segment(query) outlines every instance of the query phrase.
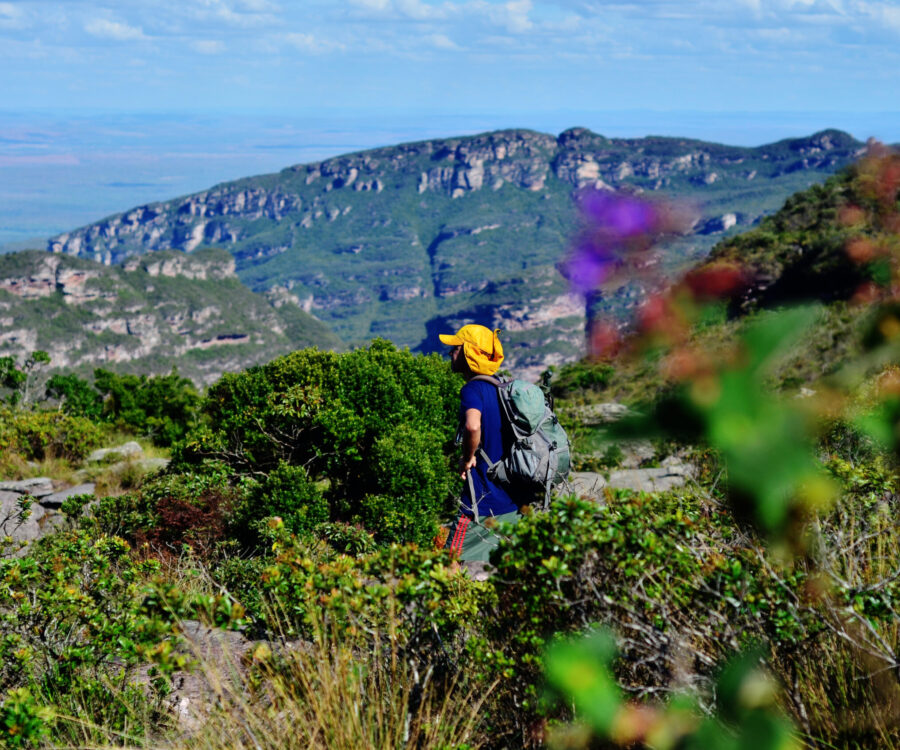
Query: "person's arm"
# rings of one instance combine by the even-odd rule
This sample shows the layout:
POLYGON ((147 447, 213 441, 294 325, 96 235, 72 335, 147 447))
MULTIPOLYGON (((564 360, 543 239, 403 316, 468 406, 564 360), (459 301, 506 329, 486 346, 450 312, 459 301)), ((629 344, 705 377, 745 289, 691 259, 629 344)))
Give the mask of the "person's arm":
POLYGON ((462 433, 462 457, 460 461, 460 473, 462 478, 466 478, 467 472, 476 465, 476 452, 481 442, 481 413, 478 409, 470 408, 465 411, 465 420, 462 433))

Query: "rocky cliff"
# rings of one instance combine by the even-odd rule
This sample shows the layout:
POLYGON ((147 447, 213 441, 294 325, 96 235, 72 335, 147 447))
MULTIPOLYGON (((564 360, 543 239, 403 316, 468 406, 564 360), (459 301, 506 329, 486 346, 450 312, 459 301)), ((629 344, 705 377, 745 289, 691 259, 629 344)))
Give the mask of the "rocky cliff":
POLYGON ((323 348, 340 348, 340 343, 327 327, 304 312, 295 296, 282 296, 278 308, 261 295, 251 292, 236 278, 234 257, 222 250, 203 250, 189 256, 175 250, 132 257, 122 266, 107 266, 85 259, 32 251, 0 256, 0 356, 10 355, 19 358, 37 349, 47 350, 54 368, 89 371, 96 366, 147 373, 167 372, 173 365, 199 383, 209 383, 226 370, 238 370, 300 347, 315 344, 323 348))
MULTIPOLYGON (((290 295, 329 324, 344 341, 351 344, 379 335, 425 351, 437 346, 435 332, 460 321, 476 320, 508 330, 512 365, 533 367, 573 357, 579 351, 584 320, 583 303, 570 295, 556 268, 578 223, 570 197, 577 188, 649 190, 694 204, 697 216, 692 235, 669 248, 663 264, 672 267, 704 254, 724 232, 734 232, 779 207, 788 195, 821 179, 853 160, 863 145, 836 130, 756 148, 741 148, 677 138, 610 139, 577 127, 556 137, 531 131, 513 130, 382 148, 288 168, 280 173, 234 181, 191 196, 137 208, 52 239, 47 248, 54 253, 89 258, 104 264, 122 263, 150 251, 173 249, 189 252, 211 245, 223 246, 234 256, 238 277, 253 290, 290 295)), ((609 299, 632 300, 635 290, 610 290, 609 299)))

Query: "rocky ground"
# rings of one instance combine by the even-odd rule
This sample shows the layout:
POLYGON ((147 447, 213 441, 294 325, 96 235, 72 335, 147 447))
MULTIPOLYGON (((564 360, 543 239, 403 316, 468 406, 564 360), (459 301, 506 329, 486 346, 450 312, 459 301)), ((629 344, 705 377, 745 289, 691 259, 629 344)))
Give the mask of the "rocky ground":
MULTIPOLYGON (((96 483, 88 480, 93 472, 90 467, 76 473, 76 478, 85 480, 73 483, 47 477, 37 477, 18 480, 0 481, 0 539, 6 538, 10 544, 20 552, 26 548, 28 543, 56 529, 63 523, 65 518, 60 509, 66 500, 79 496, 92 496, 96 489, 96 483)), ((106 464, 106 470, 115 473, 129 467, 134 467, 144 472, 150 472, 165 467, 169 461, 165 459, 144 457, 142 447, 137 442, 128 442, 120 446, 94 451, 87 459, 88 467, 106 464)))

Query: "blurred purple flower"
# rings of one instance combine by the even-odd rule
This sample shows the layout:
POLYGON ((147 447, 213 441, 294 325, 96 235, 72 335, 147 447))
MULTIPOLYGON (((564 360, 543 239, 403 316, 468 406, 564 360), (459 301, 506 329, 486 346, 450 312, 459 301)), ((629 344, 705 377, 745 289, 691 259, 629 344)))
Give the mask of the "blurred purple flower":
POLYGON ((663 236, 683 231, 684 219, 667 204, 633 195, 592 189, 580 193, 577 200, 584 226, 571 248, 569 256, 563 265, 562 271, 575 291, 585 294, 595 289, 609 279, 615 270, 629 262, 633 254, 643 252, 654 246, 663 236))

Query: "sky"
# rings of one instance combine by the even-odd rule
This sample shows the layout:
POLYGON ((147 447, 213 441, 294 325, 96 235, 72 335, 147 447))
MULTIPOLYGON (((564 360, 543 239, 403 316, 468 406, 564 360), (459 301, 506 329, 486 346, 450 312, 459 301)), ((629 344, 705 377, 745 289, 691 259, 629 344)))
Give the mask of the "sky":
POLYGON ((222 181, 353 150, 422 138, 464 134, 504 127, 527 127, 554 133, 579 124, 609 136, 682 135, 750 146, 838 126, 858 137, 900 142, 900 0, 646 0, 640 3, 599 0, 307 0, 0 0, 0 245, 45 236, 151 200, 169 198, 222 181))

